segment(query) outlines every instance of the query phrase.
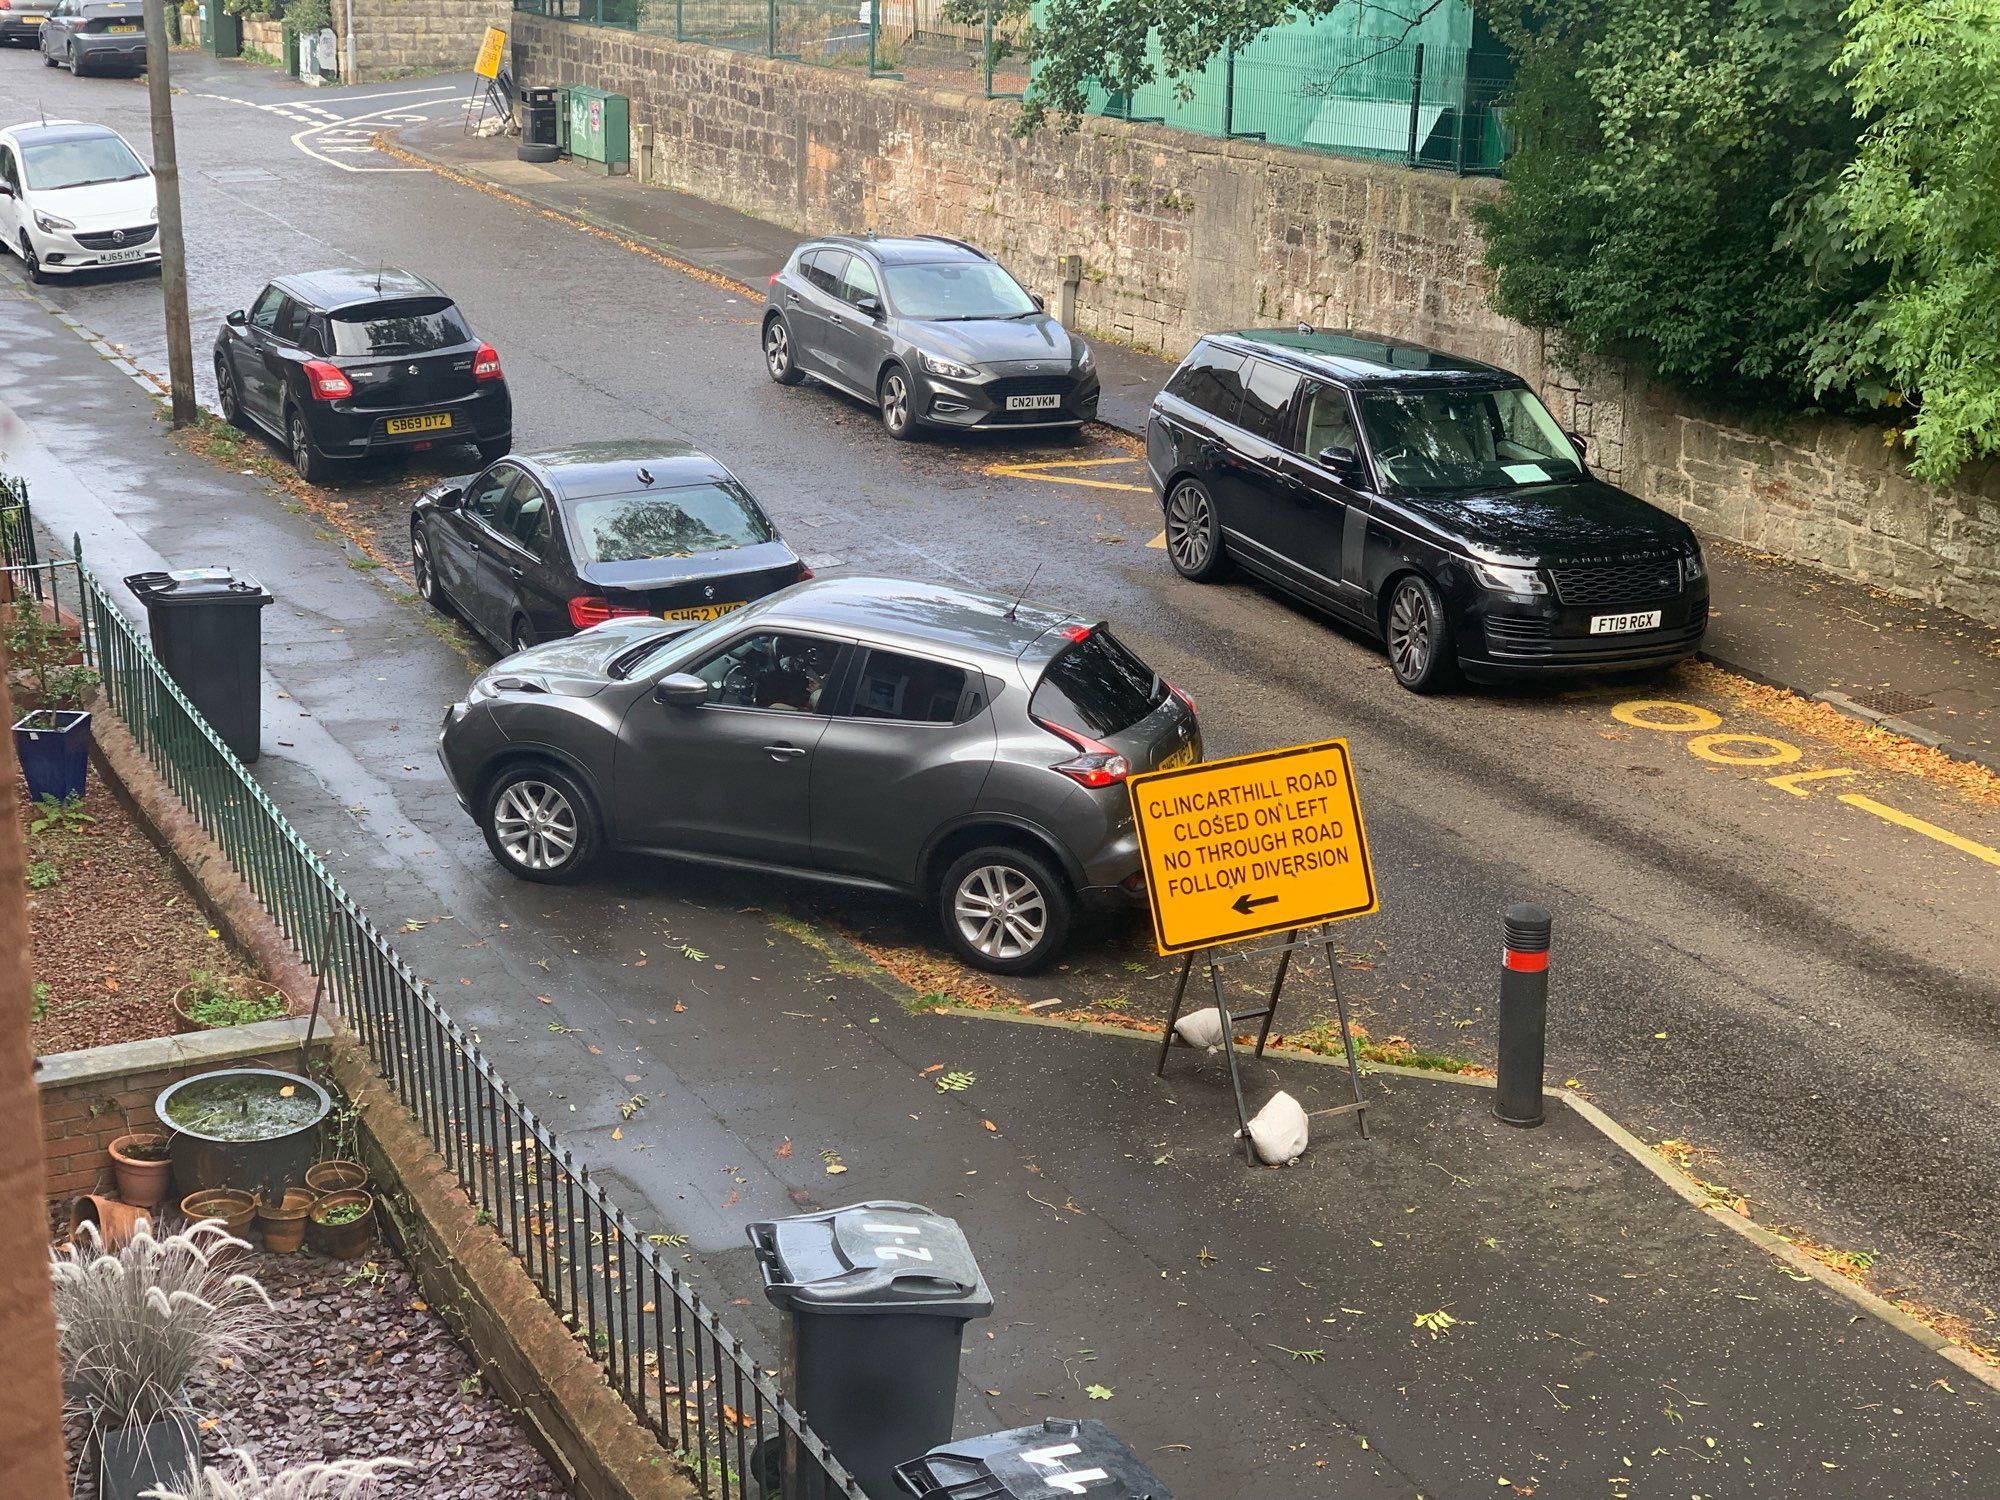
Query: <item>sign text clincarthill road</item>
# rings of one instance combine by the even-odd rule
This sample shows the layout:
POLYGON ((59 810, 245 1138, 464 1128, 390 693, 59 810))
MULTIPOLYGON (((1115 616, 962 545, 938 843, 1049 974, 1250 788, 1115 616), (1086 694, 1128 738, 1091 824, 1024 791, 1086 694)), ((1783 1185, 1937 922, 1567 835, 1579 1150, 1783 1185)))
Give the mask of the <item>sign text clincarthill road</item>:
POLYGON ((1378 907, 1376 890, 1346 743, 1334 740, 1136 776, 1128 783, 1141 846, 1157 945, 1164 954, 1370 913, 1378 907))

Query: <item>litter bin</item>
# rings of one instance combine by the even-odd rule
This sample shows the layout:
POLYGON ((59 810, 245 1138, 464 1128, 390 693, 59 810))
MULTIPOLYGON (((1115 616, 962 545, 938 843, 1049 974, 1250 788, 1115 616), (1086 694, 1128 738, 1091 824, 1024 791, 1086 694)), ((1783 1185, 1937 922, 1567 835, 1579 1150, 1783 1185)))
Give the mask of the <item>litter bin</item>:
POLYGON ((1084 1496, 1091 1500, 1173 1500, 1169 1491, 1132 1450, 1097 1420, 1059 1419, 950 1443, 897 1466, 896 1475, 906 1494, 925 1500, 1058 1500, 1068 1496, 1084 1496))
POLYGON ((256 580, 220 568, 139 573, 125 578, 126 585, 146 606, 153 650, 170 676, 238 758, 247 763, 257 761, 261 747, 261 612, 273 599, 256 580))
POLYGON ((785 1313, 783 1364, 793 1398, 811 1427, 874 1500, 896 1500, 895 1464, 948 1440, 952 1429, 963 1326, 992 1311, 993 1299, 958 1223, 911 1202, 871 1201, 817 1214, 753 1224, 748 1229, 770 1301, 785 1313))
POLYGON ((517 156, 522 161, 547 163, 557 160, 559 152, 557 126, 561 89, 550 86, 523 89, 521 94, 522 126, 517 156))

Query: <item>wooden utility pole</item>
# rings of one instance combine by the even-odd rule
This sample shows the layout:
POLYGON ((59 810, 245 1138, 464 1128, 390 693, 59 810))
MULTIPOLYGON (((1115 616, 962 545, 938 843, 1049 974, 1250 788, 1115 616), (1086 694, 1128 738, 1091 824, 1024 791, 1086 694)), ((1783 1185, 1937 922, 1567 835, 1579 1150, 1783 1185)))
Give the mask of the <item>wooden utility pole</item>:
POLYGON ((145 0, 144 13, 153 152, 158 208, 162 283, 166 328, 173 427, 183 428, 197 421, 180 194, 172 110, 165 0, 145 0))

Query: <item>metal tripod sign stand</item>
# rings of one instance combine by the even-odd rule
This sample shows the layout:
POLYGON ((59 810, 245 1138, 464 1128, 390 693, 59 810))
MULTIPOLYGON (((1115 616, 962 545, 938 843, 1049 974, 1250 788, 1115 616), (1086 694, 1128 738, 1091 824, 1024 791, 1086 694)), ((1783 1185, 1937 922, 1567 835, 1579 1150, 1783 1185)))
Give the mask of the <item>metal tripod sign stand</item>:
POLYGON ((1349 1016, 1340 990, 1332 923, 1373 912, 1379 905, 1347 744, 1332 740, 1147 773, 1128 782, 1159 952, 1185 954, 1155 1073, 1163 1074, 1196 956, 1205 957, 1247 1160, 1254 1162, 1234 1029, 1240 1022, 1260 1022, 1253 1055, 1262 1058, 1295 951, 1324 949, 1354 1098, 1315 1115, 1353 1114, 1363 1139, 1369 1134, 1349 1016), (1232 1013, 1222 986, 1225 968, 1271 954, 1279 956, 1276 977, 1261 1009, 1232 1013), (1283 932, 1279 943, 1220 953, 1221 945, 1283 932))

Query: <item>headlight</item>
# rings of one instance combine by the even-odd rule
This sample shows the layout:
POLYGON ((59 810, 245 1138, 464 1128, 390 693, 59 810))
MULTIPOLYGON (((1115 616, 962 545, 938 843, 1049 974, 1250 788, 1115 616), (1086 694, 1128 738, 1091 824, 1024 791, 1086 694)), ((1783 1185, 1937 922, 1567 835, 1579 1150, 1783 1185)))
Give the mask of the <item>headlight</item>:
POLYGON ((1683 557, 1682 564, 1684 582, 1693 582, 1703 580, 1706 576, 1705 561, 1698 547, 1693 553, 1683 557))
POLYGON ((1077 362, 1078 369, 1087 369, 1093 366, 1093 355, 1089 346, 1080 344, 1077 362))
POLYGON ((978 371, 961 364, 925 352, 921 357, 925 367, 930 373, 961 380, 969 380, 978 378, 978 371))
POLYGON ((1475 576, 1485 588, 1499 592, 1515 594, 1544 594, 1548 589, 1534 567, 1504 566, 1473 560, 1471 565, 1475 576))
POLYGON ((36 224, 45 232, 54 232, 64 230, 71 230, 75 228, 73 221, 37 210, 34 215, 36 224))

